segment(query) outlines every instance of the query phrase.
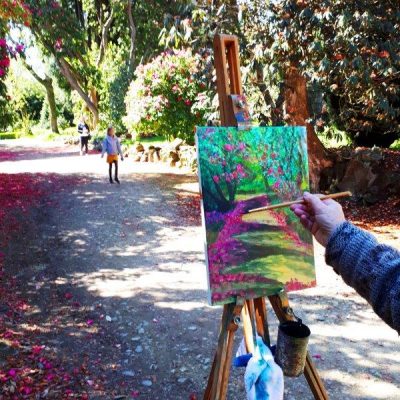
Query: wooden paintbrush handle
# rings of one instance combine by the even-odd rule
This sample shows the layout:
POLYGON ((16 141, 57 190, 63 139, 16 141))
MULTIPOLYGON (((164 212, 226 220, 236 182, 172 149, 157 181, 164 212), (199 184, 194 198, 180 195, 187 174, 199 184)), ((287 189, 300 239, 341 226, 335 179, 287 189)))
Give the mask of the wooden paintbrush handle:
MULTIPOLYGON (((261 211, 274 209, 278 208, 287 207, 296 204, 305 204, 304 199, 299 199, 299 200, 281 203, 264 207, 249 210, 247 213, 251 213, 261 211)), ((335 199, 339 198, 352 196, 352 193, 349 191, 345 191, 347 192, 342 192, 326 195, 320 197, 321 200, 330 199, 335 199)))

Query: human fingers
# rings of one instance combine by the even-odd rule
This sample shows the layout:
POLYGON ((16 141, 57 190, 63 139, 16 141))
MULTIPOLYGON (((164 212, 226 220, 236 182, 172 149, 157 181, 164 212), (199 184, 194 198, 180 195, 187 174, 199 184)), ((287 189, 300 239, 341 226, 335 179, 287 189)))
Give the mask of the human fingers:
POLYGON ((304 204, 294 204, 290 206, 290 208, 292 211, 299 210, 307 211, 308 209, 308 207, 304 204))
POLYGON ((293 209, 292 210, 296 216, 301 217, 303 215, 307 215, 305 216, 310 217, 310 213, 308 209, 300 207, 297 207, 293 209))
POLYGON ((300 216, 300 221, 301 223, 307 230, 312 231, 312 228, 314 223, 309 217, 304 214, 300 216))
POLYGON ((306 205, 310 207, 314 213, 318 212, 322 212, 326 211, 326 205, 320 199, 317 195, 313 195, 307 192, 305 192, 303 196, 306 205))
POLYGON ((328 198, 321 201, 326 205, 329 206, 336 204, 338 204, 335 200, 328 198))

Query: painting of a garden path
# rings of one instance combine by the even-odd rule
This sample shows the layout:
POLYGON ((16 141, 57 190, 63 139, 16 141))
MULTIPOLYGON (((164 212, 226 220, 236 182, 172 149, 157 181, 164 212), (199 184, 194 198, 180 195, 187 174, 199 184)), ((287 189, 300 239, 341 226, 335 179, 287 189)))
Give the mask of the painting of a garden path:
POLYGON ((252 209, 297 198, 303 191, 308 189, 308 165, 306 139, 306 130, 302 127, 259 127, 248 130, 240 131, 235 128, 222 128, 208 127, 197 129, 197 140, 200 178, 203 203, 203 220, 205 225, 210 304, 221 304, 233 302, 237 296, 251 298, 275 294, 283 288, 289 291, 315 286, 315 275, 313 249, 311 236, 287 209, 247 213, 252 209))

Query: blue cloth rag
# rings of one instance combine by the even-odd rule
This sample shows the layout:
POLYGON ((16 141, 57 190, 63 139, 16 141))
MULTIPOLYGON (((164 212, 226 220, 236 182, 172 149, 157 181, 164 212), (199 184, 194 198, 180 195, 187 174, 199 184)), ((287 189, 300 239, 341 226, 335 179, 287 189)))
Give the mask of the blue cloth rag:
POLYGON ((260 337, 257 337, 257 345, 253 357, 250 359, 246 368, 245 377, 245 387, 247 396, 247 400, 283 400, 284 382, 283 373, 281 369, 274 361, 273 355, 268 347, 264 343, 260 337))

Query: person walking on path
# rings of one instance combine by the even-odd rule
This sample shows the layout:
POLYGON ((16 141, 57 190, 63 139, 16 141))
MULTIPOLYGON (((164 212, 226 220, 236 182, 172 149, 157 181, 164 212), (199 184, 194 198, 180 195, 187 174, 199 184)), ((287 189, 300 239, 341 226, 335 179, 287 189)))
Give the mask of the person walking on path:
POLYGON ((88 143, 90 139, 90 132, 89 127, 85 121, 84 117, 81 117, 81 118, 78 124, 78 128, 77 129, 80 136, 80 155, 83 155, 83 151, 85 147, 85 153, 87 156, 88 152, 88 143))
POLYGON ((109 165, 109 180, 112 185, 114 182, 112 178, 112 166, 114 163, 115 167, 114 179, 119 185, 120 183, 118 176, 118 155, 122 156, 121 157, 121 161, 125 160, 124 159, 121 149, 119 139, 115 136, 115 132, 113 126, 109 126, 107 130, 107 135, 103 142, 102 147, 102 153, 101 157, 103 158, 104 154, 107 153, 107 162, 109 165))
POLYGON ((336 273, 340 274, 345 282, 353 288, 370 303, 377 315, 400 334, 400 252, 389 246, 378 243, 373 235, 357 227, 345 220, 344 214, 340 204, 331 199, 321 201, 318 196, 306 192, 303 197, 306 204, 297 204, 290 207, 300 220, 304 227, 312 233, 318 242, 326 248, 326 263, 332 266, 336 273))

